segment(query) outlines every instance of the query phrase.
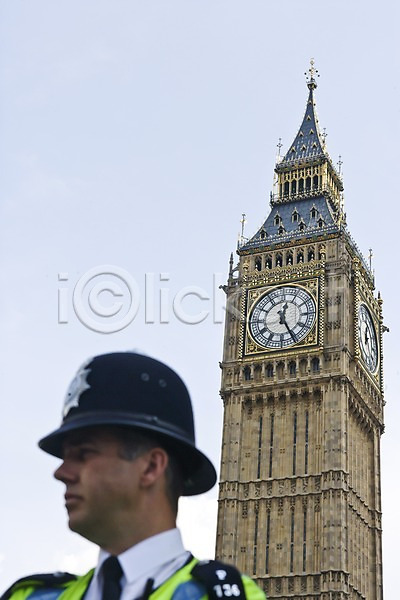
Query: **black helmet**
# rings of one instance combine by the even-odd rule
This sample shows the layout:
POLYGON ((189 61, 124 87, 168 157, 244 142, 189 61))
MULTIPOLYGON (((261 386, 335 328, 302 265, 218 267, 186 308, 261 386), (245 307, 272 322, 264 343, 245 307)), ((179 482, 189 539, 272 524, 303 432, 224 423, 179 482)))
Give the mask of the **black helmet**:
POLYGON ((173 454, 181 466, 184 477, 184 487, 183 494, 188 496, 202 493, 210 489, 216 483, 216 473, 212 464, 206 456, 195 447, 195 439, 193 415, 189 393, 181 378, 168 366, 152 358, 131 352, 121 352, 102 355, 92 358, 82 365, 70 386, 65 399, 62 424, 59 428, 39 441, 40 448, 52 455, 62 458, 62 443, 66 434, 72 431, 93 426, 106 425, 115 425, 133 428, 151 433, 165 448, 173 454))

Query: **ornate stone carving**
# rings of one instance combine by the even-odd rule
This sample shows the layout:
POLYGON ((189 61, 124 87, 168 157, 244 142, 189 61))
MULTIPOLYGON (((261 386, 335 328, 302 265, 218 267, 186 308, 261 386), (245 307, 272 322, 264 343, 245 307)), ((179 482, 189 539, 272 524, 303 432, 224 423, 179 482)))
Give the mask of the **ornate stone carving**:
POLYGON ((283 514, 283 499, 281 498, 279 498, 278 503, 278 515, 282 516, 283 514))
POLYGON ((332 297, 327 297, 326 300, 326 306, 336 306, 341 304, 341 296, 339 295, 332 297))

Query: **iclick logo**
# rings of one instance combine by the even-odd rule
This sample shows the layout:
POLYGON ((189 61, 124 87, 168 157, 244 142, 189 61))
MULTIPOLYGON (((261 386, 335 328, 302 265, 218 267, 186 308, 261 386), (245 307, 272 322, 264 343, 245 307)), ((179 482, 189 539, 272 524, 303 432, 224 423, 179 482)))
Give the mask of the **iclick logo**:
POLYGON ((137 281, 128 271, 114 265, 101 265, 90 269, 80 276, 76 282, 72 282, 68 273, 62 271, 58 275, 58 324, 67 325, 74 314, 84 326, 94 331, 105 334, 119 331, 129 326, 137 316, 140 308, 144 308, 142 312, 145 324, 168 324, 174 319, 189 325, 198 325, 210 317, 216 325, 224 321, 225 297, 220 289, 224 276, 220 273, 210 274, 210 289, 208 290, 196 285, 188 285, 172 292, 173 279, 169 273, 145 273, 140 279, 143 285, 139 285, 137 281))

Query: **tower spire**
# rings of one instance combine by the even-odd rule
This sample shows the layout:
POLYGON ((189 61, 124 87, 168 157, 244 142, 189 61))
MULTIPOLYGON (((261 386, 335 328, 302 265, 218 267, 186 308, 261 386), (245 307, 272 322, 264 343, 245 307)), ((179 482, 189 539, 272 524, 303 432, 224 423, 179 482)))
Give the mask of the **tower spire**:
POLYGON ((319 129, 319 124, 316 112, 316 107, 314 97, 314 91, 317 87, 316 79, 319 75, 317 70, 314 65, 314 58, 310 62, 310 67, 305 74, 309 93, 304 117, 298 132, 293 142, 286 153, 281 164, 290 163, 297 161, 309 160, 321 156, 325 156, 324 146, 325 146, 323 137, 319 129))
POLYGON ((271 205, 291 202, 313 197, 325 197, 329 199, 332 208, 338 219, 341 208, 340 195, 343 189, 341 178, 332 162, 326 148, 326 131, 320 132, 314 96, 314 92, 317 86, 318 71, 315 67, 315 60, 311 58, 309 70, 305 73, 307 86, 309 90, 305 113, 299 129, 292 143, 282 158, 278 157, 275 169, 277 176, 273 196, 271 200, 271 205))

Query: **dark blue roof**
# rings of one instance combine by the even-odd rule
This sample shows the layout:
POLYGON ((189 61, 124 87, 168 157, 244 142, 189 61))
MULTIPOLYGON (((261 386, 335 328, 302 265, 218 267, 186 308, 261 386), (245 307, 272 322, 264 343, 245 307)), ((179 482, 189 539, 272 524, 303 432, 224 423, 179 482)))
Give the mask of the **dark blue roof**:
POLYGON ((317 157, 319 155, 325 155, 325 154, 319 131, 318 119, 316 115, 315 104, 313 94, 316 84, 313 83, 308 85, 310 89, 305 113, 301 126, 293 142, 283 159, 279 164, 279 167, 285 166, 285 163, 290 163, 294 161, 299 161, 317 157))
POLYGON ((339 227, 335 220, 329 207, 329 201, 323 196, 305 199, 298 199, 274 206, 263 225, 253 237, 239 249, 243 250, 282 243, 290 240, 304 238, 309 238, 339 231, 339 227))

